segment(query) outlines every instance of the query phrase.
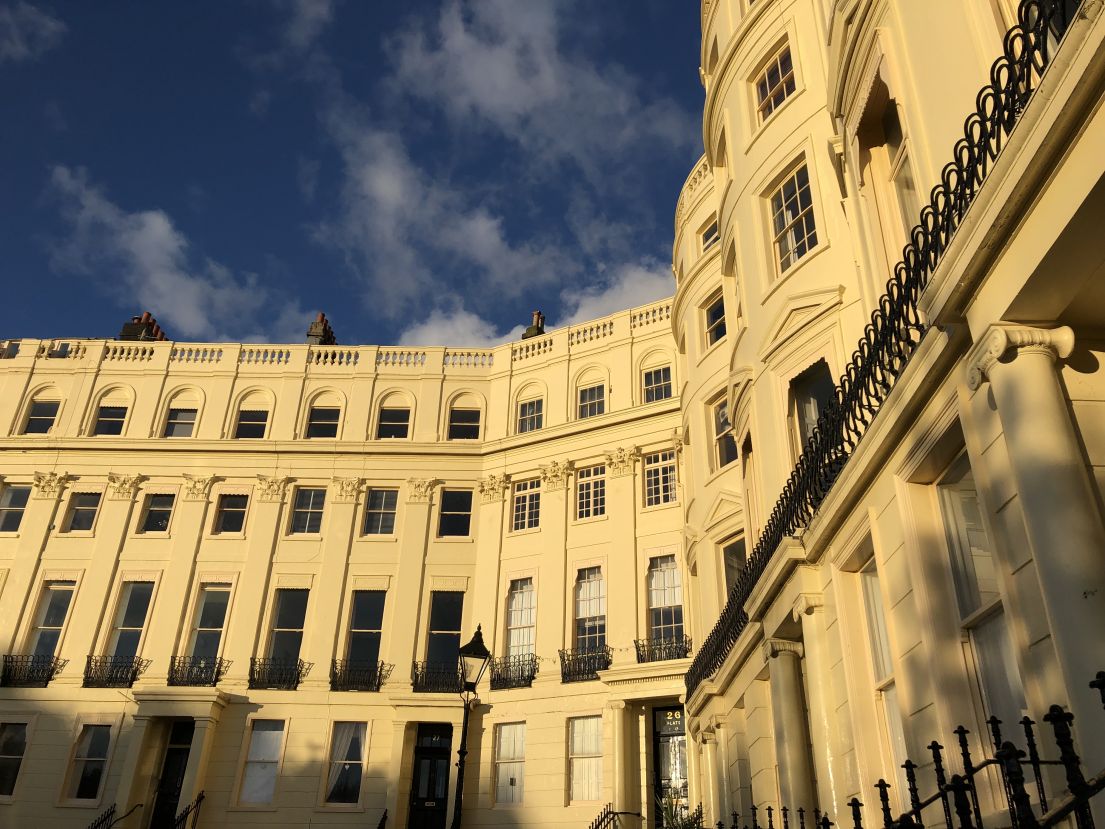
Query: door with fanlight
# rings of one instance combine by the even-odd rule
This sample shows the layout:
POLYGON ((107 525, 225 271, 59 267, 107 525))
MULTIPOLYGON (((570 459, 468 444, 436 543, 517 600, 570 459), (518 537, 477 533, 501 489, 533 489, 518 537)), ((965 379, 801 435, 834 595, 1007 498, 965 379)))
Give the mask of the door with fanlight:
POLYGON ((408 829, 444 829, 447 817, 452 729, 451 724, 431 723, 420 723, 417 727, 411 788, 408 829))

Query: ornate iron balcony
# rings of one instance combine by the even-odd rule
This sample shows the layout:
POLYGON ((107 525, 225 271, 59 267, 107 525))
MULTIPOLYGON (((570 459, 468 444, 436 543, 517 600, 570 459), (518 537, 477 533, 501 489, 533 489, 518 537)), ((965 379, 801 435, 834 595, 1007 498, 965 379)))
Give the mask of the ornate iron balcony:
POLYGON ((332 663, 330 675, 331 691, 365 691, 378 692, 383 684, 390 676, 394 666, 388 663, 381 662, 365 662, 334 659, 332 663))
POLYGON ((635 639, 635 645, 638 663, 644 663, 680 659, 688 657, 690 653, 692 644, 690 638, 686 636, 675 638, 635 639))
POLYGON ((221 658, 214 659, 183 656, 172 656, 167 684, 171 686, 215 686, 223 677, 231 665, 232 661, 221 658))
POLYGON ((97 655, 88 655, 86 663, 83 683, 83 687, 110 688, 127 688, 132 687, 137 678, 145 672, 153 660, 134 657, 97 655))
POLYGON ((514 688, 530 687, 539 669, 538 657, 534 654, 522 654, 492 659, 490 667, 491 676, 490 684, 491 690, 498 690, 514 688))
POLYGON ((963 136, 954 146, 952 156, 909 236, 910 240, 871 316, 863 337, 839 381, 833 403, 821 414, 711 632, 706 636, 685 678, 688 696, 721 667, 749 620, 743 608, 782 540, 810 523, 920 344, 927 328, 917 307, 933 273, 937 270, 960 224, 1013 131, 1081 5, 1081 0, 1020 0, 1017 23, 1003 38, 1004 52, 990 68, 990 81, 976 97, 976 110, 966 117, 963 136))
POLYGON ((54 656, 36 655, 4 655, 2 670, 0 674, 0 687, 31 687, 44 688, 64 668, 68 661, 54 656))
POLYGON ((298 686, 311 670, 313 663, 305 662, 301 659, 293 661, 289 660, 252 657, 250 661, 249 689, 297 690, 298 686))
POLYGON ((463 688, 463 680, 458 663, 445 663, 413 662, 412 667, 412 687, 415 692, 438 693, 460 693, 463 688))
POLYGON ((612 660, 612 649, 608 646, 575 649, 561 649, 559 652, 561 668, 562 682, 566 683, 598 679, 596 672, 610 668, 612 660))

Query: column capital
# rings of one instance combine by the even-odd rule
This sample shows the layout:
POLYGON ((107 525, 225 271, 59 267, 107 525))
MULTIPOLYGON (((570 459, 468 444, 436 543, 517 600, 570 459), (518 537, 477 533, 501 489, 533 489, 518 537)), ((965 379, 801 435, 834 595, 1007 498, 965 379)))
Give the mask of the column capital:
POLYGON ((34 472, 33 479, 34 497, 41 499, 58 499, 70 478, 69 474, 52 472, 34 472))
POLYGON ((510 479, 508 474, 496 474, 492 473, 485 479, 481 479, 478 483, 478 488, 484 503, 501 502, 504 498, 509 486, 510 479))
POLYGON ((614 699, 607 702, 606 707, 614 711, 618 711, 625 710, 628 706, 626 700, 620 699, 614 699))
POLYGON ((183 499, 189 501, 207 501, 212 487, 218 476, 212 475, 204 477, 182 474, 185 481, 183 495, 183 499))
POLYGON ((139 474, 131 475, 123 475, 108 473, 108 499, 113 500, 130 500, 135 497, 140 483, 145 480, 145 476, 139 474))
POLYGON ((568 485, 568 480, 573 467, 570 461, 554 461, 540 467, 540 474, 543 488, 547 491, 557 491, 566 489, 568 485))
POLYGON ((804 655, 804 651, 802 643, 784 639, 772 638, 764 641, 763 648, 765 659, 769 659, 774 658, 781 654, 791 654, 800 658, 804 655))
POLYGON ((990 326, 969 353, 967 361, 967 386, 972 391, 977 391, 988 377, 991 368, 1010 350, 1047 354, 1053 360, 1067 358, 1073 350, 1075 339, 1073 330, 1068 326, 1046 329, 1003 323, 998 323, 990 326))
POLYGON ((333 477, 332 481, 334 492, 334 500, 337 502, 355 502, 359 494, 364 488, 365 482, 365 478, 353 478, 333 477))
POLYGON ((409 488, 407 503, 429 503, 431 497, 434 489, 441 481, 435 478, 420 479, 412 478, 407 481, 409 488))
POLYGON ((259 487, 258 499, 263 502, 274 502, 279 503, 283 501, 287 487, 291 479, 286 476, 273 477, 257 475, 259 487))
POLYGON ((792 611, 792 615, 795 621, 800 621, 803 615, 811 615, 823 609, 825 604, 823 595, 819 593, 800 593, 795 602, 792 611))
POLYGON ((604 452, 604 458, 610 474, 614 477, 619 477, 633 473, 635 461, 640 457, 640 451, 637 446, 620 447, 604 452))

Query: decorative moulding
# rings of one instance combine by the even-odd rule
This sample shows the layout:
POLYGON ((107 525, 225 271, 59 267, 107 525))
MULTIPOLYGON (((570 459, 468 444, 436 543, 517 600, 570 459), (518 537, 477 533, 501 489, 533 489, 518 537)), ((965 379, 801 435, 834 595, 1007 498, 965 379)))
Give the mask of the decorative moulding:
POLYGON ((795 601, 792 614, 795 621, 800 621, 803 615, 812 615, 816 612, 823 609, 825 604, 824 598, 822 594, 814 593, 801 593, 795 601))
POLYGON ((608 469, 614 478, 633 473, 635 461, 640 457, 640 451, 637 446, 619 447, 604 453, 605 461, 608 469))
POLYGON ((51 499, 58 498, 70 478, 68 474, 53 472, 34 472, 33 485, 36 498, 45 499, 51 499))
POLYGON ((570 461, 554 461, 549 464, 540 467, 540 473, 543 487, 547 490, 553 491, 566 489, 572 468, 570 461))
POLYGON ((763 642, 764 659, 770 659, 776 657, 780 654, 793 654, 800 658, 804 656, 804 651, 802 643, 783 639, 771 638, 763 642))
POLYGON ((218 478, 214 475, 203 477, 195 476, 187 474, 182 475, 185 481, 184 492, 184 500, 191 501, 207 501, 212 487, 218 478))
POLYGON ((407 481, 409 488, 408 499, 408 503, 428 503, 432 495, 434 489, 441 481, 435 478, 419 479, 412 478, 407 481))
POLYGON ((140 474, 128 475, 123 475, 108 473, 108 497, 112 500, 133 500, 140 484, 146 477, 140 474))
POLYGON ((365 482, 365 478, 348 478, 334 477, 332 480, 336 502, 351 502, 355 501, 364 488, 365 482))
POLYGON ((496 474, 492 473, 485 479, 480 480, 478 486, 483 502, 488 503, 498 501, 502 501, 509 487, 509 476, 505 474, 496 474))
POLYGON ((259 489, 258 494, 259 500, 263 502, 276 502, 278 503, 283 501, 290 478, 285 476, 273 477, 257 475, 259 489))

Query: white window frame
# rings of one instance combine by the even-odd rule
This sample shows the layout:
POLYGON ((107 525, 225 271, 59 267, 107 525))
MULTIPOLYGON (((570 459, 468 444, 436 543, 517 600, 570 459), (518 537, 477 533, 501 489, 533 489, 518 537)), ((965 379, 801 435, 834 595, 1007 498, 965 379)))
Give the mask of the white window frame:
POLYGON ((53 651, 53 656, 57 656, 65 640, 68 625, 72 615, 72 611, 79 585, 79 578, 65 578, 46 576, 39 583, 38 597, 33 613, 29 620, 29 625, 23 638, 24 644, 23 653, 32 655, 35 649, 38 631, 46 629, 51 630, 58 630, 58 638, 53 651), (49 602, 48 591, 52 590, 53 584, 64 585, 71 585, 71 594, 66 610, 65 617, 60 626, 47 628, 42 625, 49 602))
POLYGON ((535 655, 536 641, 537 595, 533 577, 528 576, 511 580, 508 586, 505 617, 505 644, 507 657, 535 655))
POLYGON ((644 503, 646 509, 665 506, 678 503, 678 479, 676 454, 673 450, 661 450, 644 455, 643 461, 644 503))
MULTIPOLYGON (((249 408, 241 407, 237 412, 235 417, 233 426, 232 439, 239 440, 263 440, 268 437, 272 419, 272 408, 249 408), (242 425, 242 414, 247 412, 252 413, 265 413, 265 418, 261 435, 256 437, 244 436, 238 436, 239 427, 242 425)), ((257 425, 256 421, 252 421, 246 424, 252 426, 257 425)))
POLYGON ((96 526, 104 499, 104 491, 99 489, 82 489, 72 489, 68 497, 66 507, 59 534, 78 536, 88 536, 94 534, 96 526), (93 496, 97 496, 97 504, 92 510, 92 519, 91 526, 86 529, 73 529, 72 525, 74 516, 78 510, 86 511, 90 508, 83 506, 77 506, 76 499, 82 496, 93 496))
POLYGON ((55 432, 62 409, 62 401, 60 397, 54 397, 50 395, 44 395, 40 396, 36 393, 28 402, 18 435, 37 436, 48 436, 55 432), (44 432, 28 432, 27 429, 33 417, 33 409, 36 404, 50 404, 55 403, 57 407, 51 420, 50 425, 44 432))
POLYGON ((772 235, 772 258, 777 278, 784 276, 820 246, 820 240, 818 236, 812 176, 808 160, 803 156, 781 176, 771 190, 767 198, 768 226, 772 235), (795 189, 793 199, 788 200, 784 192, 789 184, 795 189), (787 207, 793 201, 799 209, 797 214, 791 217, 787 207), (777 216, 783 217, 785 223, 781 229, 777 229, 777 216), (804 170, 806 181, 805 185, 800 184, 799 178, 804 170), (803 234, 799 241, 794 234, 800 228, 803 234), (795 251, 803 246, 803 252, 796 255, 795 251), (804 205, 803 191, 806 195, 804 205))
POLYGON ((120 578, 116 586, 110 625, 104 633, 103 646, 101 652, 112 657, 118 644, 119 632, 137 629, 132 626, 122 626, 126 609, 126 600, 130 597, 131 584, 151 584, 150 596, 139 634, 134 657, 141 658, 145 640, 154 611, 158 590, 158 580, 155 574, 124 573, 120 578))
POLYGON ((726 307, 723 293, 720 289, 709 297, 702 307, 704 346, 708 350, 726 339, 727 333, 726 307), (719 317, 711 323, 710 316, 712 310, 720 304, 721 312, 719 317))
POLYGON ((577 420, 588 419, 606 414, 606 386, 605 381, 579 387, 577 393, 577 420))
POLYGON ((645 368, 642 372, 642 403, 647 404, 671 399, 674 395, 673 381, 670 364, 645 368), (654 396, 650 401, 649 396, 650 391, 661 390, 666 388, 667 394, 663 396, 654 396), (659 382, 649 383, 650 376, 660 373, 661 377, 659 382), (662 376, 666 371, 666 379, 662 376))
POLYGON ((0 515, 4 515, 18 511, 21 517, 15 529, 0 532, 0 536, 10 537, 18 535, 23 525, 32 496, 33 487, 29 484, 15 483, 8 484, 0 483, 0 515), (2 506, 11 497, 8 493, 15 489, 26 490, 27 499, 22 507, 2 506))
POLYGON ((328 497, 327 487, 314 485, 295 486, 291 499, 287 529, 287 535, 295 537, 320 537, 323 531, 328 497), (321 508, 315 508, 313 496, 310 504, 304 509, 297 509, 297 501, 300 494, 306 492, 322 492, 322 504, 321 508), (296 513, 302 513, 307 516, 307 529, 301 530, 296 530, 296 513), (309 530, 310 518, 318 514, 318 530, 309 530))
POLYGON ((191 612, 185 632, 186 638, 182 652, 191 659, 194 655, 195 643, 198 633, 215 629, 213 628, 199 628, 203 606, 203 600, 206 590, 226 591, 227 595, 227 600, 223 623, 220 629, 219 645, 214 658, 219 659, 225 648, 229 623, 232 613, 234 598, 234 584, 229 578, 225 580, 214 577, 201 577, 196 586, 191 603, 191 612))
POLYGON ((580 521, 593 520, 606 515, 606 464, 596 464, 579 468, 576 472, 576 499, 575 520, 580 521))
POLYGON ((186 408, 185 406, 175 406, 171 401, 167 408, 164 422, 162 425, 161 438, 170 439, 189 439, 195 437, 199 419, 199 408, 197 403, 195 409, 186 408), (180 435, 168 435, 169 427, 175 423, 186 423, 190 421, 174 421, 173 416, 173 412, 183 412, 185 411, 192 411, 194 416, 190 422, 192 427, 188 436, 180 435))
MULTIPOLYGON (((370 538, 375 536, 392 537, 396 535, 396 527, 398 523, 399 502, 398 498, 399 490, 398 486, 374 486, 368 488, 365 494, 365 507, 359 535, 370 538), (379 531, 368 531, 370 517, 390 515, 392 528, 389 532, 379 531), (394 503, 390 509, 373 509, 372 504, 373 493, 391 493, 394 497, 394 503)), ((382 527, 382 520, 376 523, 382 527)))
POLYGON ((601 715, 585 715, 568 718, 567 750, 569 770, 568 781, 568 800, 570 804, 598 802, 602 800, 603 784, 603 719, 601 715), (575 751, 574 729, 575 724, 583 721, 593 723, 597 720, 598 742, 597 751, 575 751), (597 768, 597 778, 594 784, 594 797, 576 797, 577 763, 586 763, 597 768))
MULTIPOLYGON (((602 645, 580 644, 579 620, 596 620, 601 618, 603 630, 601 636, 603 645, 607 643, 605 574, 601 565, 578 566, 572 594, 572 621, 571 640, 573 649, 596 648, 602 645), (597 578, 593 578, 591 574, 597 574, 597 578), (593 585, 598 585, 597 591, 593 585)), ((599 634, 586 634, 587 638, 597 637, 599 634)))
POLYGON ((96 807, 101 803, 106 787, 106 783, 111 771, 111 765, 118 738, 119 722, 117 718, 106 718, 95 715, 78 716, 71 736, 69 753, 58 799, 59 805, 83 806, 96 807), (107 750, 103 759, 104 769, 99 782, 98 791, 94 798, 81 798, 71 797, 68 793, 72 784, 80 739, 86 726, 103 726, 108 728, 109 742, 107 750))
POLYGON ((775 112, 797 93, 797 80, 794 56, 789 40, 785 40, 775 48, 756 74, 753 87, 758 124, 765 124, 775 112), (779 80, 771 86, 768 77, 772 70, 776 70, 779 80), (786 71, 781 64, 784 54, 789 58, 790 68, 786 71), (776 103, 775 99, 780 91, 783 97, 776 103), (762 90, 762 85, 767 86, 766 91, 762 90))
POLYGON ((138 519, 134 534, 140 536, 151 536, 161 538, 169 536, 172 530, 174 519, 177 513, 177 492, 154 490, 143 493, 142 505, 138 513, 138 519), (172 504, 169 510, 169 514, 165 529, 161 530, 157 529, 144 529, 152 504, 152 500, 156 497, 167 497, 172 499, 172 504))
MULTIPOLYGON (((20 763, 13 784, 11 795, 0 794, 0 804, 12 803, 16 801, 19 795, 21 781, 25 778, 24 770, 28 752, 31 748, 34 737, 34 731, 38 715, 12 712, 0 712, 0 725, 23 725, 25 730, 25 742, 23 754, 19 757, 20 763)), ((6 758, 12 758, 16 755, 0 755, 6 758)))
POLYGON ((257 716, 249 715, 246 725, 246 735, 241 748, 234 792, 234 808, 249 810, 272 811, 279 792, 279 785, 284 757, 292 719, 267 716, 257 716), (264 802, 246 802, 242 800, 243 788, 246 781, 247 767, 249 762, 271 764, 275 766, 271 798, 264 802), (275 760, 250 760, 249 756, 254 730, 254 722, 282 722, 281 739, 275 760))
POLYGON ((304 439, 317 440, 335 440, 341 437, 342 415, 342 406, 334 404, 326 404, 320 405, 315 401, 307 409, 305 426, 303 435, 304 439), (320 425, 328 425, 333 424, 335 435, 310 435, 313 426, 320 425), (313 414, 317 411, 334 411, 338 414, 333 421, 327 420, 316 421, 313 414))
POLYGON ((531 478, 513 483, 513 492, 511 506, 511 532, 518 532, 540 528, 541 494, 541 478, 531 478))
POLYGON ((497 806, 523 806, 524 799, 526 722, 511 722, 495 724, 492 786, 494 801, 497 806), (517 785, 512 784, 505 787, 512 795, 510 799, 506 799, 501 796, 505 788, 500 784, 501 776, 508 773, 511 780, 519 781, 517 785), (512 756, 504 757, 504 729, 514 729, 515 735, 508 745, 512 756), (517 734, 521 736, 519 751, 517 734))
POLYGON ((247 492, 240 492, 229 491, 216 493, 211 529, 211 535, 218 537, 232 537, 237 538, 245 536, 247 524, 249 519, 251 495, 247 492), (242 512, 242 526, 240 530, 220 530, 220 519, 224 512, 223 500, 227 498, 240 498, 246 498, 245 508, 241 510, 229 510, 233 512, 242 512))
POLYGON ((326 761, 324 771, 320 776, 320 785, 319 805, 334 811, 361 811, 366 793, 365 776, 369 752, 370 722, 366 720, 343 720, 331 720, 326 749, 326 761), (359 765, 358 796, 355 802, 329 800, 331 783, 330 779, 333 773, 333 767, 337 765, 355 765, 359 765), (337 727, 342 724, 361 727, 361 761, 335 760, 333 756, 337 727))
POLYGON ((539 396, 519 401, 517 405, 516 434, 524 434, 542 429, 544 425, 543 418, 544 413, 543 408, 544 398, 539 396), (528 406, 532 406, 534 410, 530 413, 524 409, 528 406), (526 423, 526 428, 522 427, 526 423))

